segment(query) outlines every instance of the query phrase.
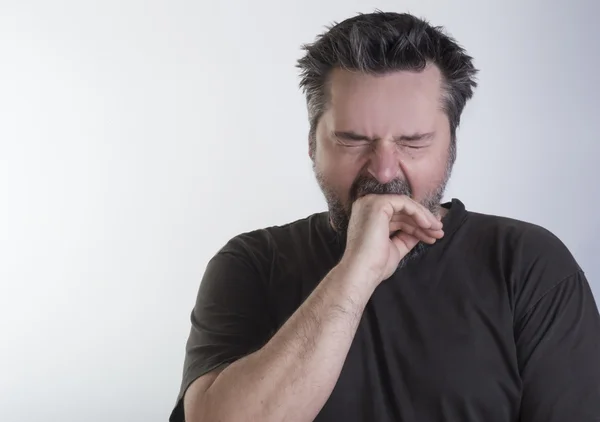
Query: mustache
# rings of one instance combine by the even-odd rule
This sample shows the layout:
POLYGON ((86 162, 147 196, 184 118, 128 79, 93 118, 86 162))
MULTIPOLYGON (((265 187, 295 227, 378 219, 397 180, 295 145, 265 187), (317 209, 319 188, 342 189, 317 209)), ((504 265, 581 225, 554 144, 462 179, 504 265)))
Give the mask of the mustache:
POLYGON ((395 179, 387 183, 383 184, 372 178, 361 174, 353 183, 350 190, 350 201, 352 203, 361 197, 370 194, 394 194, 412 196, 412 190, 409 185, 405 180, 395 179))

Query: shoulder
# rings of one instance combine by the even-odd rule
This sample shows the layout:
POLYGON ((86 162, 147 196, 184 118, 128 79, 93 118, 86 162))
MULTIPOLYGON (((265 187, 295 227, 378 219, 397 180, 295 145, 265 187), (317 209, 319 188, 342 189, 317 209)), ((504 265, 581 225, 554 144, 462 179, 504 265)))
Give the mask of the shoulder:
POLYGON ((312 235, 319 234, 322 230, 323 222, 326 218, 326 212, 321 212, 281 225, 277 225, 269 226, 241 233, 231 238, 218 252, 218 254, 232 254, 260 261, 269 260, 280 251, 288 248, 294 245, 299 246, 309 241, 312 235))
POLYGON ((494 245, 497 249, 519 260, 536 261, 541 260, 551 262, 556 267, 564 267, 572 271, 580 269, 571 253, 561 239, 548 229, 534 223, 507 217, 473 212, 468 212, 468 225, 471 237, 483 238, 494 245))
POLYGON ((467 220, 469 243, 473 247, 488 255, 488 260, 495 261, 495 267, 502 275, 507 284, 511 294, 519 303, 533 303, 562 282, 571 278, 582 270, 571 252, 559 237, 546 228, 533 223, 511 218, 473 212, 469 212, 467 220))
POLYGON ((242 276, 246 279, 257 280, 264 284, 272 286, 275 280, 280 279, 282 275, 291 274, 297 275, 308 258, 306 253, 311 253, 315 238, 325 231, 323 222, 326 218, 326 213, 318 213, 281 225, 275 225, 256 229, 238 234, 229 239, 213 256, 209 261, 205 273, 215 278, 223 278, 223 274, 228 274, 233 278, 242 276))

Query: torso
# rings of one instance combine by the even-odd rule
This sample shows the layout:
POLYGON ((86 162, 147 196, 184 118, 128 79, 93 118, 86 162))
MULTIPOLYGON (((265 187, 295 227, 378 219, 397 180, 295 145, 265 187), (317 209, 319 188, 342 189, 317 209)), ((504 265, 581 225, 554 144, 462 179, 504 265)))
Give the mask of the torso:
MULTIPOLYGON (((513 327, 517 305, 515 292, 520 272, 527 263, 519 261, 509 253, 525 227, 525 223, 467 212, 459 201, 454 201, 445 221, 445 237, 421 257, 398 271, 376 289, 366 308, 335 388, 315 422, 340 421, 468 422, 472 421, 511 422, 518 420, 521 386, 513 327)), ((269 288, 273 305, 274 331, 284 323, 342 256, 344 246, 330 229, 327 214, 316 214, 299 225, 273 229, 273 260, 270 264, 269 288)))

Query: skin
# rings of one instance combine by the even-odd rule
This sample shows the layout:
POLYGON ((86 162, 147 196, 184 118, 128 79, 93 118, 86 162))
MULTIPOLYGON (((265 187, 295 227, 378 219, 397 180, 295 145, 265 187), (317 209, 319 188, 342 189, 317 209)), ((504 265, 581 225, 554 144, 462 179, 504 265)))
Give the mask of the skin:
POLYGON ((424 205, 440 217, 445 209, 437 209, 427 203, 441 194, 449 175, 449 151, 451 139, 449 121, 442 108, 442 98, 441 73, 435 65, 429 65, 421 72, 402 71, 383 75, 370 75, 337 69, 330 75, 330 103, 318 124, 316 132, 316 148, 309 151, 319 183, 329 203, 337 200, 347 212, 351 209, 353 199, 350 194, 352 184, 360 177, 372 179, 383 185, 400 179, 410 187, 412 199, 424 205))

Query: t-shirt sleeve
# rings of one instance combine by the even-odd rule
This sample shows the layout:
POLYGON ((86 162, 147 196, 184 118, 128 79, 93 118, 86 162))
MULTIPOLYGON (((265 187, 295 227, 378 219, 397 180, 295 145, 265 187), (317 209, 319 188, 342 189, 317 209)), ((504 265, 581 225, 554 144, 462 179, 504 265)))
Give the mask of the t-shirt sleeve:
POLYGON ((269 312, 266 284, 256 259, 248 250, 246 244, 239 238, 234 238, 209 261, 201 281, 195 305, 191 314, 191 328, 186 346, 182 381, 175 407, 170 417, 169 422, 184 422, 183 401, 184 394, 193 381, 212 370, 231 363, 261 348, 268 340, 272 327, 269 312))
POLYGON ((522 382, 521 422, 559 422, 570 421, 587 422, 600 422, 600 315, 589 284, 583 271, 578 267, 565 247, 554 237, 546 236, 546 243, 535 249, 540 252, 535 260, 535 264, 527 268, 530 276, 537 273, 536 281, 529 289, 527 305, 515 318, 515 341, 522 382), (566 276, 560 274, 568 268, 570 273, 566 276), (543 267, 543 271, 537 271, 538 267, 543 267), (542 255, 550 259, 542 259, 542 255))

